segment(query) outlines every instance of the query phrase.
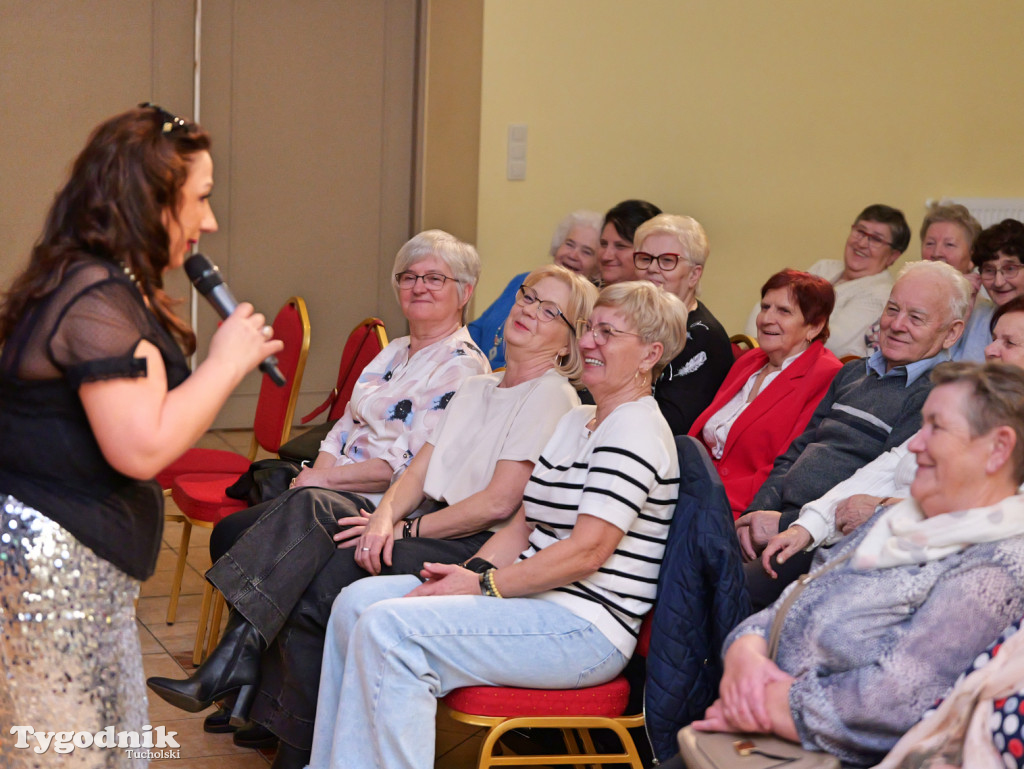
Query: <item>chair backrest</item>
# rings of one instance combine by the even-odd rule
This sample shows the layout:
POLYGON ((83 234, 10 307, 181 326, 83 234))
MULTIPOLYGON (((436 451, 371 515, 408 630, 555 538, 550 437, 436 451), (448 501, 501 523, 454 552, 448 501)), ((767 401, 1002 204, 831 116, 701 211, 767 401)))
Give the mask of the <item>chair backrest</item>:
POLYGON ((310 342, 310 326, 308 314, 304 300, 299 297, 292 297, 286 302, 273 321, 274 336, 284 342, 285 348, 277 354, 279 368, 286 379, 286 385, 279 387, 263 374, 253 427, 253 443, 250 453, 250 460, 255 458, 257 446, 274 454, 289 437, 296 402, 303 375, 310 342))
POLYGON ((759 346, 756 340, 745 334, 737 334, 730 337, 730 342, 734 358, 734 360, 738 359, 744 353, 759 346))
POLYGON ((351 332, 343 349, 336 384, 327 399, 319 406, 300 420, 305 424, 329 408, 327 421, 333 421, 341 417, 350 399, 355 385, 364 368, 387 346, 388 340, 383 321, 375 317, 369 317, 360 322, 351 332))

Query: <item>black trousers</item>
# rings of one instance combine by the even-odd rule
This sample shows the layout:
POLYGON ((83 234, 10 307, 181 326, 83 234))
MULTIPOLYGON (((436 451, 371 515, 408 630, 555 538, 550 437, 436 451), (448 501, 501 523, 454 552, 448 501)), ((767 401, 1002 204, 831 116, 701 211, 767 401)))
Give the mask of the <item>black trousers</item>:
MULTIPOLYGON (((325 631, 334 599, 348 584, 370 575, 355 562, 353 548, 339 549, 333 539, 339 518, 357 515, 359 509, 371 509, 365 499, 355 494, 315 488, 292 489, 265 506, 259 519, 249 526, 206 575, 223 594, 228 602, 258 629, 268 647, 262 658, 261 690, 249 717, 265 726, 291 746, 310 749, 311 745, 325 631)), ((395 541, 391 567, 382 566, 382 574, 418 574, 424 562, 458 563, 474 555, 492 534, 488 531, 458 539, 444 540, 416 538, 395 541)))

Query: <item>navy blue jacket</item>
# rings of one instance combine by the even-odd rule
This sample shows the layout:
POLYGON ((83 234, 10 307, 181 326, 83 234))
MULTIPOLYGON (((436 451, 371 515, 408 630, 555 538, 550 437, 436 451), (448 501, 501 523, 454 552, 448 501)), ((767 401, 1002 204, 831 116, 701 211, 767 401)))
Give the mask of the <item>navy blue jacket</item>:
POLYGON ((678 753, 676 731, 700 717, 717 696, 722 672, 721 648, 729 631, 750 614, 739 546, 728 501, 721 482, 703 446, 690 436, 676 437, 680 469, 679 500, 671 523, 665 556, 660 573, 647 662, 645 697, 645 721, 655 756, 662 761, 678 753))

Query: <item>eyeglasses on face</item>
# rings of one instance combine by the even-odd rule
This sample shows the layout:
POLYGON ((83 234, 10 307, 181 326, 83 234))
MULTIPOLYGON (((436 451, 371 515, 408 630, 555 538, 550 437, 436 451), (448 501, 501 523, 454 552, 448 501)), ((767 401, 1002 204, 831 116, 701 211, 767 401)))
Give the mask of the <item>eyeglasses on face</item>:
POLYGON ((656 261, 661 270, 667 272, 673 270, 679 262, 681 255, 677 253, 666 253, 658 255, 654 255, 643 251, 634 252, 633 258, 634 264, 638 269, 646 270, 656 261))
POLYGON ((161 134, 169 134, 179 131, 183 131, 187 132, 193 130, 193 125, 187 121, 181 118, 176 116, 159 106, 149 102, 145 102, 138 105, 141 108, 154 110, 161 124, 161 134))
POLYGON ((561 318, 569 328, 575 336, 576 330, 563 313, 556 303, 548 300, 541 300, 535 290, 525 285, 521 285, 517 294, 516 302, 523 306, 537 306, 537 318, 545 323, 561 318))
POLYGON ((983 280, 993 281, 999 273, 1007 280, 1013 280, 1017 276, 1024 265, 1020 263, 1008 262, 1000 267, 993 264, 985 264, 978 270, 983 280))
POLYGON ((869 242, 869 247, 893 247, 893 244, 880 236, 869 231, 858 223, 851 226, 851 232, 855 238, 861 239, 865 239, 869 242))
POLYGON ((593 324, 589 321, 585 321, 582 325, 582 332, 581 336, 589 333, 593 335, 594 342, 598 345, 604 346, 609 340, 622 335, 634 336, 640 338, 640 334, 619 330, 607 323, 601 323, 593 324))
POLYGON ((412 290, 418 280, 422 280, 426 288, 430 291, 440 291, 444 286, 446 281, 451 280, 457 283, 461 282, 458 279, 439 273, 432 272, 421 275, 410 271, 405 271, 394 275, 395 279, 399 287, 405 290, 412 290))

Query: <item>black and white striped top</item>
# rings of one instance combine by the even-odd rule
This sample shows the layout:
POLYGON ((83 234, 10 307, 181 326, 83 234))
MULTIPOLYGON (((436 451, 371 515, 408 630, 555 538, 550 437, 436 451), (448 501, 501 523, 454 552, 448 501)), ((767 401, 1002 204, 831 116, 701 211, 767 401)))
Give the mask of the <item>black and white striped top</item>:
POLYGON ((673 435, 652 396, 618 406, 592 433, 585 427, 595 414, 595 406, 581 406, 564 415, 542 453, 524 493, 526 520, 534 527, 528 548, 519 556, 523 559, 559 540, 568 538, 579 514, 587 514, 612 523, 624 532, 622 541, 602 567, 588 578, 531 597, 555 602, 593 623, 627 658, 632 654, 642 619, 653 604, 661 561, 678 492, 679 470, 673 435))

